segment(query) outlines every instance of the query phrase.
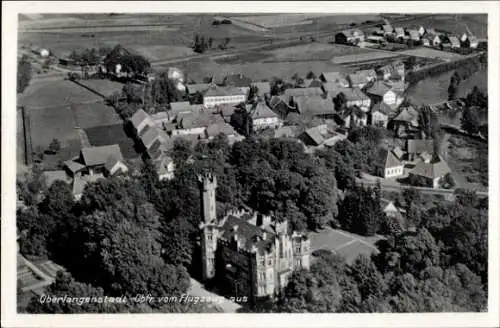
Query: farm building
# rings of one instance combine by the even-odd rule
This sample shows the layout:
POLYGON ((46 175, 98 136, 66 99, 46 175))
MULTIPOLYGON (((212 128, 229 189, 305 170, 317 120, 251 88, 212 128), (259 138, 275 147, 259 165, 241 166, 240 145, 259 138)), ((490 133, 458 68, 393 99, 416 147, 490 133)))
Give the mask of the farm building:
POLYGON ((342 93, 345 97, 346 101, 346 107, 352 107, 356 106, 360 108, 362 111, 367 112, 369 109, 371 104, 371 100, 361 89, 357 88, 344 88, 338 93, 342 93))
POLYGON ((269 82, 252 82, 251 86, 257 88, 257 95, 264 98, 269 95, 270 95, 271 91, 271 87, 269 82))
POLYGON ((418 118, 418 112, 412 107, 405 107, 407 108, 402 108, 400 112, 391 120, 391 124, 393 129, 396 133, 397 136, 403 136, 411 134, 418 132, 418 125, 419 127, 418 118))
POLYGON ((364 41, 365 37, 365 35, 361 30, 357 29, 353 29, 349 30, 345 30, 336 34, 335 37, 335 43, 340 44, 357 44, 364 41))
POLYGON ((392 90, 391 86, 382 81, 376 81, 369 87, 364 92, 371 98, 374 103, 381 101, 390 106, 397 106, 402 103, 403 99, 400 95, 392 90))
POLYGON ((298 96, 292 97, 292 104, 296 107, 298 112, 302 115, 321 118, 333 118, 335 112, 334 108, 333 103, 330 99, 326 99, 321 96, 317 95, 318 96, 298 96))
POLYGON ((319 96, 323 95, 323 93, 322 89, 318 87, 313 87, 315 88, 294 88, 286 89, 284 93, 284 96, 289 99, 291 99, 291 97, 300 96, 319 96))
POLYGON ((84 165, 85 167, 84 173, 91 175, 100 173, 112 175, 120 171, 125 173, 128 169, 124 163, 124 160, 119 145, 115 144, 114 145, 94 147, 88 147, 82 148, 78 159, 78 163, 84 165))
POLYGON ((290 106, 290 104, 289 99, 283 96, 273 96, 269 102, 268 104, 271 109, 280 116, 281 119, 285 119, 290 112, 296 112, 296 108, 294 106, 290 106))
POLYGON ((326 124, 323 124, 318 126, 310 128, 306 130, 299 136, 299 140, 301 140, 306 146, 311 147, 322 147, 326 146, 331 147, 335 145, 335 143, 346 138, 346 135, 340 133, 336 130, 334 126, 330 126, 326 124))
POLYGON ((449 42, 452 48, 460 48, 461 44, 460 45, 460 40, 455 36, 450 36, 449 38, 449 42))
POLYGON ((394 29, 390 24, 386 24, 382 26, 383 32, 384 30, 384 35, 388 36, 393 34, 394 33, 394 29))
POLYGON ((416 42, 420 41, 421 36, 417 29, 411 29, 407 31, 410 38, 412 40, 416 42))
POLYGON ((395 38, 400 39, 404 39, 405 37, 405 32, 404 28, 400 27, 396 27, 395 30, 395 38))
POLYGON ((418 163, 410 172, 410 176, 418 177, 425 181, 425 186, 434 188, 438 188, 441 181, 446 174, 451 173, 451 170, 446 162, 442 157, 438 155, 434 155, 432 160, 429 163, 423 162, 418 163))
POLYGON ((320 76, 320 80, 325 83, 335 83, 339 85, 341 87, 349 87, 349 83, 346 78, 345 75, 339 72, 322 72, 320 76))
POLYGON ((165 180, 171 180, 174 176, 175 168, 175 164, 173 160, 170 156, 164 155, 162 155, 159 159, 153 162, 154 165, 160 181, 165 180))
POLYGON ((413 161, 417 159, 420 154, 426 153, 433 154, 434 152, 434 140, 432 139, 411 139, 407 140, 407 147, 406 151, 408 155, 408 160, 413 161))
POLYGON ((218 105, 223 104, 238 104, 246 101, 248 92, 246 92, 240 88, 234 87, 229 87, 211 86, 203 95, 203 103, 204 107, 208 108, 212 108, 218 105))
POLYGON ((349 81, 351 89, 352 88, 358 88, 362 89, 367 83, 374 81, 377 79, 377 75, 374 69, 371 70, 361 70, 347 76, 347 80, 349 81))

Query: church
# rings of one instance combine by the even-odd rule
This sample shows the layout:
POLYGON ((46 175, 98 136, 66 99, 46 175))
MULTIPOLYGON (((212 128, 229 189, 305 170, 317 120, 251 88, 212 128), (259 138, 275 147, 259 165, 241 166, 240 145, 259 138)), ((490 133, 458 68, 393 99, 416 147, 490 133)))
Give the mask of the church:
POLYGON ((288 278, 293 270, 304 269, 310 269, 310 241, 308 236, 290 230, 287 220, 279 220, 251 210, 241 209, 230 211, 221 220, 217 220, 215 195, 217 186, 217 180, 215 175, 207 172, 198 177, 201 195, 201 221, 200 225, 202 273, 203 280, 213 280, 225 295, 237 297, 247 296, 251 300, 278 295, 287 284, 288 278))

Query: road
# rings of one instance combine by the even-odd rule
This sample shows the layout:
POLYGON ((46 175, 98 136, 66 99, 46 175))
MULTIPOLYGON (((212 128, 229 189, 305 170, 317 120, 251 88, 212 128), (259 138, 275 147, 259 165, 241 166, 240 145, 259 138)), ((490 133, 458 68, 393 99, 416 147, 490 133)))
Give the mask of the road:
MULTIPOLYGON (((442 195, 449 198, 454 195, 454 190, 450 189, 429 188, 423 187, 417 187, 402 185, 397 184, 397 182, 388 183, 388 181, 384 179, 378 179, 381 183, 381 187, 383 190, 390 191, 401 192, 405 190, 405 189, 409 189, 413 188, 425 194, 442 195)), ((372 186, 377 184, 377 180, 373 180, 363 179, 356 178, 356 185, 370 185, 372 186)), ((476 191, 477 196, 486 197, 488 196, 488 192, 482 191, 476 191)))

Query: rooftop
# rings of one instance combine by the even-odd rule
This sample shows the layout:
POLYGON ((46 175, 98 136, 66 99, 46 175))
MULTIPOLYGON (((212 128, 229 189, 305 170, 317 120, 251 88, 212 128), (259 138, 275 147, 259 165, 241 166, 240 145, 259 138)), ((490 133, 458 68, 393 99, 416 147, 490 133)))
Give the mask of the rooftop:
POLYGON ((316 96, 308 96, 294 97, 293 100, 297 105, 298 111, 299 109, 300 114, 309 114, 314 116, 319 115, 331 115, 335 114, 333 102, 329 99, 325 99, 318 95, 316 96))
POLYGON ((425 177, 433 179, 440 178, 447 174, 447 173, 451 173, 451 170, 446 162, 439 156, 435 156, 434 160, 429 163, 419 162, 411 172, 411 174, 425 177))
POLYGON ((113 145, 94 147, 87 147, 81 149, 81 155, 84 162, 86 166, 104 165, 108 158, 112 156, 119 160, 123 161, 123 157, 120 148, 118 144, 113 144, 113 145))

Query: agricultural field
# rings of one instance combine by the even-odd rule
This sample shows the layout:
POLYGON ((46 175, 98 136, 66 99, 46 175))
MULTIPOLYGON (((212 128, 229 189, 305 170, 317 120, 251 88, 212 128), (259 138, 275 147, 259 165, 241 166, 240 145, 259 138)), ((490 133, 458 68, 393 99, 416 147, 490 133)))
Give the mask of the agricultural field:
POLYGON ((102 102, 96 102, 98 103, 84 104, 77 104, 71 105, 71 109, 74 115, 75 119, 75 124, 80 128, 85 129, 94 127, 99 126, 106 126, 116 124, 121 124, 122 120, 116 112, 113 107, 107 105, 102 102))
POLYGON ((128 137, 125 132, 123 124, 116 124, 107 126, 103 125, 84 129, 86 133, 91 146, 101 146, 113 144, 118 144, 125 159, 135 159, 139 157, 139 156, 134 147, 134 143, 132 139, 128 137))
POLYGON ((90 79, 88 80, 79 80, 78 83, 79 83, 102 95, 102 96, 106 97, 116 92, 121 92, 123 88, 124 84, 118 82, 105 79, 90 79))
POLYGON ((335 56, 349 56, 367 53, 373 53, 372 50, 340 45, 317 43, 310 44, 302 45, 278 49, 268 52, 268 54, 272 55, 272 60, 279 61, 308 60, 331 60, 335 56))
POLYGON ((40 83, 36 85, 30 85, 22 96, 18 100, 18 105, 27 107, 29 109, 41 108, 58 107, 72 103, 94 103, 103 99, 101 97, 70 81, 60 80, 62 81, 53 81, 46 83, 40 83), (29 89, 33 87, 33 92, 29 89))
POLYGON ((487 14, 459 14, 457 15, 432 15, 432 17, 419 17, 415 15, 416 19, 409 24, 408 25, 409 28, 420 26, 424 26, 424 28, 433 28, 439 31, 449 33, 455 35, 460 35, 467 31, 467 26, 473 34, 479 38, 487 38, 487 14))
POLYGON ((364 49, 368 51, 364 52, 355 54, 345 55, 335 57, 330 61, 334 64, 338 64, 338 65, 369 61, 383 60, 385 59, 402 57, 398 52, 386 52, 364 49))
POLYGON ((268 63, 264 62, 252 63, 224 64, 219 64, 214 61, 207 59, 203 60, 195 60, 177 64, 176 65, 185 72, 189 79, 201 83, 204 78, 213 74, 216 80, 220 80, 226 75, 239 73, 243 74, 256 81, 269 80, 275 76, 285 79, 289 79, 295 73, 304 76, 311 70, 318 75, 322 72, 337 71, 347 73, 352 70, 336 65, 326 61, 290 62, 278 62, 268 63))

